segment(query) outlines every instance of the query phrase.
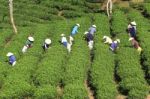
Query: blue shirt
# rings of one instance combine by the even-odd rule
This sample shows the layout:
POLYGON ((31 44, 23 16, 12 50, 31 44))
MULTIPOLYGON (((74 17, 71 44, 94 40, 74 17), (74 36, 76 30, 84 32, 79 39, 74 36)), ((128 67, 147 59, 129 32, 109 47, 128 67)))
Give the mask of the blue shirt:
POLYGON ((75 35, 78 31, 78 26, 74 26, 74 28, 72 30, 71 35, 75 35))
POLYGON ((135 37, 136 35, 136 31, 135 27, 132 26, 129 30, 131 37, 135 37))
POLYGON ((9 57, 9 63, 12 64, 16 61, 16 59, 14 55, 13 55, 9 57))
POLYGON ((92 34, 93 36, 96 31, 96 28, 92 27, 90 27, 88 32, 92 34))
POLYGON ((89 41, 93 40, 93 35, 90 33, 88 33, 87 35, 87 39, 88 43, 89 41))
POLYGON ((112 47, 110 48, 114 51, 118 46, 118 44, 113 42, 110 47, 112 47))

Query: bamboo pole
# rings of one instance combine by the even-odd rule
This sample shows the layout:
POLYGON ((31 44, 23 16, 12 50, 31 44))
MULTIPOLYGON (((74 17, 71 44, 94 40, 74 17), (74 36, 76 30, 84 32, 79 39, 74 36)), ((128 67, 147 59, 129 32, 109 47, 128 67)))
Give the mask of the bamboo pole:
POLYGON ((107 3, 107 14, 109 18, 112 14, 112 7, 113 5, 112 0, 108 0, 107 3))
POLYGON ((9 5, 10 17, 11 23, 15 34, 17 34, 17 29, 14 22, 13 13, 13 0, 9 0, 9 5))

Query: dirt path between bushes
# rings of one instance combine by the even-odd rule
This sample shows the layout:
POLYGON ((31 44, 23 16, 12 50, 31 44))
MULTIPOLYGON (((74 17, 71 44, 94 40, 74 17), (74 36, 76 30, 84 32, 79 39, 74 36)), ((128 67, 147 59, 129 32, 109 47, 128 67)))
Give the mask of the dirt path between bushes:
POLYGON ((127 99, 127 96, 125 96, 120 94, 115 98, 118 99, 127 99))
POLYGON ((59 86, 57 86, 57 92, 58 94, 57 99, 61 99, 60 98, 63 94, 63 88, 59 86))
POLYGON ((146 99, 150 99, 150 95, 148 95, 146 99))
POLYGON ((93 96, 93 91, 91 89, 88 84, 88 81, 86 79, 84 83, 86 90, 87 90, 89 99, 95 99, 94 94, 93 96))

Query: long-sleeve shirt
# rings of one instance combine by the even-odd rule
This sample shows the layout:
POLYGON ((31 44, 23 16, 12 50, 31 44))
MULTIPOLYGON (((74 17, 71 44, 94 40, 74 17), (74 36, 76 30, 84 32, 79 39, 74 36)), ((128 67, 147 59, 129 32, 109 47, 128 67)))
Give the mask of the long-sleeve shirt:
POLYGON ((137 49, 139 48, 139 45, 137 41, 133 39, 131 42, 133 47, 137 49))
POLYGON ((68 43, 68 42, 66 37, 62 37, 61 42, 66 48, 68 43))
POLYGON ((109 37, 107 37, 102 40, 104 40, 104 44, 105 43, 111 44, 112 43, 112 39, 109 37))
POLYGON ((87 39, 88 43, 89 41, 93 41, 93 35, 90 33, 88 33, 87 35, 87 39))
POLYGON ((136 27, 135 26, 131 26, 129 29, 130 36, 135 38, 136 36, 136 27))
POLYGON ((66 37, 62 37, 61 39, 61 43, 66 42, 67 42, 67 38, 66 37))
POLYGON ((93 36, 96 31, 96 28, 92 27, 90 27, 88 32, 92 34, 93 36))
POLYGON ((16 59, 14 55, 13 55, 9 57, 9 63, 12 64, 16 61, 16 59))
POLYGON ((42 47, 43 47, 44 50, 48 49, 50 45, 45 43, 44 43, 42 47))
POLYGON ((117 49, 118 45, 117 43, 112 42, 112 43, 110 47, 111 50, 113 51, 117 49))
POLYGON ((29 47, 31 47, 33 43, 34 42, 32 42, 28 40, 26 42, 26 46, 29 47))
POLYGON ((128 24, 128 27, 126 28, 130 29, 132 27, 131 24, 128 24))
POLYGON ((77 32, 78 34, 78 26, 74 26, 71 33, 72 36, 76 34, 77 32))

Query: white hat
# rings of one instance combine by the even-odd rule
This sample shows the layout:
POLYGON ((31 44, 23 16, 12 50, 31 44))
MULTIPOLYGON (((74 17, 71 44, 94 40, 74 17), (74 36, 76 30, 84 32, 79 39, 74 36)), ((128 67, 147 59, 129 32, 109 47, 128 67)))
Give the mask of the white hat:
POLYGON ((92 25, 92 27, 96 28, 96 25, 92 25))
POLYGON ((32 37, 28 37, 29 42, 30 41, 34 41, 34 38, 32 37))
POLYGON ((120 43, 120 39, 116 39, 117 42, 120 43))
POLYGON ((131 21, 131 25, 132 25, 136 26, 136 22, 134 20, 132 23, 131 21))
POLYGON ((80 27, 80 24, 79 23, 75 24, 79 27, 80 27))
POLYGON ((65 34, 61 34, 62 37, 66 35, 65 34))
POLYGON ((114 41, 114 43, 119 43, 116 41, 114 41))
POLYGON ((84 34, 88 34, 90 32, 86 31, 85 32, 84 34))
POLYGON ((51 44, 51 40, 49 39, 45 39, 45 43, 47 44, 51 44))
POLYGON ((14 54, 10 52, 8 52, 6 56, 10 57, 11 56, 14 54))
POLYGON ((103 39, 107 38, 107 36, 103 36, 103 39))
POLYGON ((135 38, 132 37, 128 39, 130 40, 129 41, 133 40, 135 38))

